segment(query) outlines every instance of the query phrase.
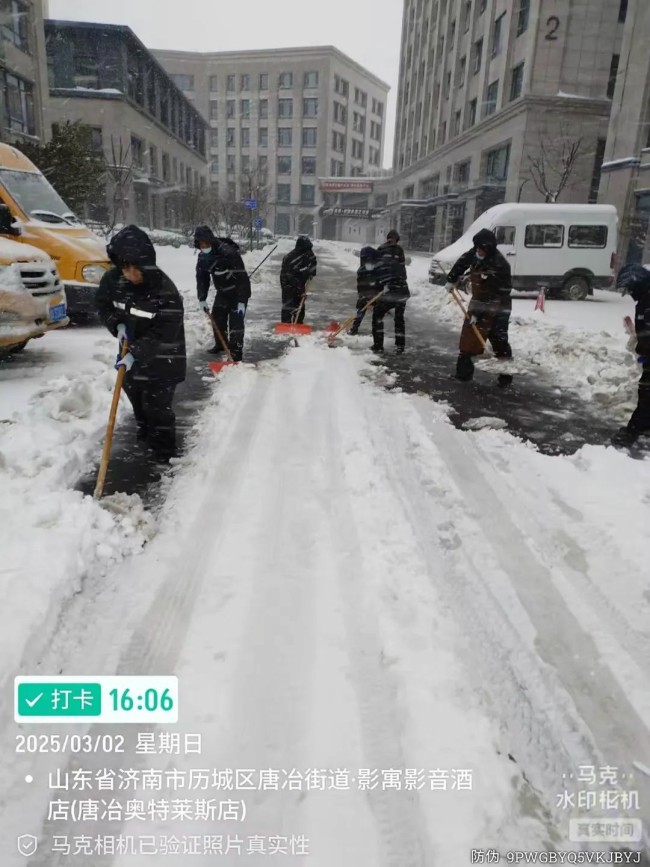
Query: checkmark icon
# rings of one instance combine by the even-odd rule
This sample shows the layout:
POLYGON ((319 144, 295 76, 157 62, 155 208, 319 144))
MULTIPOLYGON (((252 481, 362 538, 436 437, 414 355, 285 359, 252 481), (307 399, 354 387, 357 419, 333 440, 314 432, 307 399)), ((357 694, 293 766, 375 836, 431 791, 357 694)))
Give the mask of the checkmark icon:
POLYGON ((25 703, 28 707, 33 708, 43 696, 45 694, 42 692, 32 700, 26 699, 25 698, 25 703))

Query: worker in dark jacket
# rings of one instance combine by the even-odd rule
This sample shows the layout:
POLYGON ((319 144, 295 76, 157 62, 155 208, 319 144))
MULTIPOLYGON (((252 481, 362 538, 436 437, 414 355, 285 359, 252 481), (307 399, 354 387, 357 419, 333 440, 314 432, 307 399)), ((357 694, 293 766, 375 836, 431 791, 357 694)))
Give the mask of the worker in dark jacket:
MULTIPOLYGON (((469 319, 465 320, 461 332, 456 377, 463 381, 472 380, 474 372, 473 357, 483 354, 484 348, 473 327, 477 328, 484 340, 489 341, 498 359, 512 359, 512 352, 508 338, 508 329, 512 306, 511 296, 512 286, 510 265, 498 250, 496 236, 490 230, 482 229, 473 238, 474 246, 461 256, 449 272, 445 289, 449 292, 453 291, 461 277, 468 272, 471 288, 471 298, 468 308, 469 319)), ((500 385, 507 385, 513 380, 510 374, 502 374, 499 378, 500 385)))
POLYGON ((350 335, 357 335, 365 314, 364 307, 383 290, 379 283, 379 272, 377 265, 379 256, 377 250, 371 246, 366 246, 360 250, 360 265, 357 271, 357 315, 349 331, 350 335))
POLYGON ((120 342, 116 368, 125 367, 124 389, 132 405, 138 428, 138 438, 148 443, 157 459, 166 463, 176 452, 175 417, 172 406, 175 389, 186 377, 186 356, 183 303, 177 288, 167 275, 156 266, 156 252, 148 236, 135 225, 124 227, 107 245, 108 256, 114 267, 103 276, 94 299, 100 320, 120 342))
POLYGON ((387 241, 377 249, 377 280, 384 293, 373 306, 372 330, 373 338, 372 352, 382 353, 384 348, 384 318, 389 311, 394 310, 395 350, 399 355, 405 351, 405 311, 410 292, 408 287, 404 251, 399 244, 400 236, 394 229, 387 234, 387 241))
MULTIPOLYGON (((196 268, 197 296, 202 309, 207 313, 212 315, 214 323, 225 340, 234 361, 242 361, 245 330, 245 319, 248 303, 251 296, 251 284, 237 244, 229 238, 217 238, 208 226, 200 226, 195 230, 194 243, 199 252, 196 268), (211 309, 207 300, 211 281, 216 289, 216 295, 211 309)), ((224 351, 219 341, 215 338, 215 346, 208 352, 218 354, 224 351)))
POLYGON ((640 265, 634 264, 623 267, 617 278, 617 284, 624 295, 628 294, 636 301, 635 316, 635 341, 634 349, 642 372, 639 383, 637 405, 626 427, 621 428, 612 439, 612 443, 617 446, 632 446, 641 434, 650 433, 650 272, 640 265))
POLYGON ((308 282, 316 276, 317 270, 317 260, 313 252, 313 246, 309 237, 301 236, 296 239, 295 248, 285 256, 282 262, 280 277, 282 296, 281 323, 288 323, 295 322, 303 324, 305 316, 305 305, 304 300, 308 282))

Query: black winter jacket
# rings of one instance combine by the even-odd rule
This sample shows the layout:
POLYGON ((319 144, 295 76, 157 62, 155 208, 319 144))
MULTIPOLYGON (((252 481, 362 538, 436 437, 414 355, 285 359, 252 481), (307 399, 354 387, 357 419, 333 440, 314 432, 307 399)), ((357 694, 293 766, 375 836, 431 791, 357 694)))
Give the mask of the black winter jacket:
POLYGON ((122 323, 126 325, 130 349, 136 361, 128 375, 135 381, 147 380, 170 385, 184 380, 186 375, 186 350, 183 318, 184 314, 182 299, 176 287, 169 277, 157 268, 143 268, 144 283, 136 285, 126 280, 117 267, 107 271, 102 278, 95 297, 95 304, 100 320, 113 336, 117 337, 117 326, 122 323), (152 318, 136 315, 136 311, 153 314, 152 318))
POLYGON ((636 303, 635 314, 635 329, 637 338, 636 351, 637 355, 644 357, 650 361, 650 293, 644 293, 636 303))
POLYGON ((307 249, 295 249, 288 253, 283 259, 281 268, 280 281, 283 293, 294 294, 304 294, 306 282, 316 276, 317 270, 317 260, 311 248, 307 249))
POLYGON ((404 251, 400 245, 385 243, 377 248, 377 266, 375 270, 379 284, 386 291, 384 296, 387 301, 396 303, 405 302, 411 295, 408 287, 404 251))
POLYGON ((447 277, 448 282, 455 283, 469 270, 472 281, 472 295, 475 300, 487 302, 499 302, 501 309, 511 309, 512 303, 510 297, 512 289, 511 270, 509 264, 503 255, 496 249, 491 249, 483 260, 476 259, 476 248, 473 247, 460 257, 450 271, 447 277), (480 286, 480 292, 476 291, 476 285, 480 286), (477 278, 481 278, 479 284, 477 278))
POLYGON ((375 297, 378 293, 382 291, 382 287, 379 281, 379 268, 376 264, 373 270, 367 270, 365 266, 361 265, 357 271, 357 289, 359 300, 368 301, 375 297))
POLYGON ((212 249, 207 253, 198 253, 196 269, 197 295, 200 302, 205 301, 208 295, 211 279, 217 291, 215 306, 232 310, 236 309, 239 303, 247 304, 251 296, 251 284, 238 247, 231 239, 221 239, 216 239, 212 249))

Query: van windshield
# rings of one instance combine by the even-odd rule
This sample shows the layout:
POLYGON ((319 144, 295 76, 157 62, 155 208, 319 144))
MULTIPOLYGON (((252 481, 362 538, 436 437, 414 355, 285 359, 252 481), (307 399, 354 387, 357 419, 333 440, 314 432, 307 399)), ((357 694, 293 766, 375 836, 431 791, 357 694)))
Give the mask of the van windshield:
POLYGON ((6 188, 19 207, 29 216, 41 221, 59 224, 64 223, 77 223, 78 221, 68 206, 42 174, 27 172, 0 169, 0 181, 6 188))

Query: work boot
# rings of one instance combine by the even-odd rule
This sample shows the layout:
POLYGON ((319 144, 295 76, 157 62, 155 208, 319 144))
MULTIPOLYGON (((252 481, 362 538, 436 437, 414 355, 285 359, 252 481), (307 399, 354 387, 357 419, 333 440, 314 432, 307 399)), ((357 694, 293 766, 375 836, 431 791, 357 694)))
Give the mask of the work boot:
POLYGON ((611 439, 611 444, 616 447, 629 447, 635 444, 635 443, 638 438, 638 434, 634 431, 626 427, 622 427, 611 439))
POLYGON ((498 387, 507 387, 511 385, 513 381, 513 376, 510 374, 499 374, 497 381, 498 387))
POLYGON ((460 353, 458 357, 456 368, 455 378, 461 381, 467 382, 473 380, 474 370, 474 364, 471 355, 460 353))
POLYGON ((209 349, 208 352, 209 354, 216 355, 222 354, 224 352, 223 348, 219 345, 215 345, 215 346, 209 349))
POLYGON ((137 428, 136 439, 141 442, 143 442, 147 440, 149 436, 149 432, 146 424, 139 422, 137 428))
POLYGON ((357 336, 359 332, 359 325, 356 323, 354 323, 349 330, 348 333, 353 336, 357 336))
POLYGON ((384 350, 383 346, 381 346, 373 344, 372 348, 371 346, 371 351, 376 354, 383 354, 384 350))
POLYGON ((399 345, 395 347, 395 353, 396 355, 400 355, 404 353, 405 351, 405 346, 403 346, 399 345))

